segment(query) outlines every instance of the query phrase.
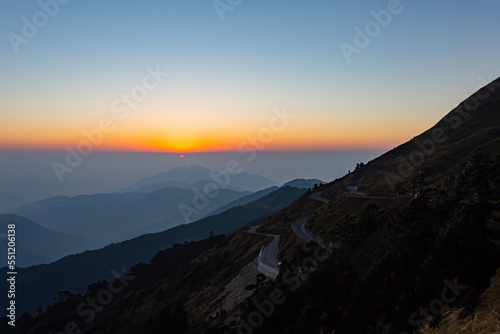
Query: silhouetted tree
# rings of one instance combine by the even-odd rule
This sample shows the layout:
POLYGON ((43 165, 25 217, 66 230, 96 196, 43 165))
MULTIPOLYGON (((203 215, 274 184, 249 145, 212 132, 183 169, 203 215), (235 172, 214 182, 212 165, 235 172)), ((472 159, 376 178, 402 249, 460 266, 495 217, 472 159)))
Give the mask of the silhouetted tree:
POLYGON ((362 162, 358 163, 357 162, 355 169, 356 170, 357 170, 365 166, 366 165, 362 162))
POLYGON ((74 296, 70 291, 64 290, 66 291, 60 291, 57 293, 58 295, 59 302, 63 302, 68 300, 72 297, 74 296))

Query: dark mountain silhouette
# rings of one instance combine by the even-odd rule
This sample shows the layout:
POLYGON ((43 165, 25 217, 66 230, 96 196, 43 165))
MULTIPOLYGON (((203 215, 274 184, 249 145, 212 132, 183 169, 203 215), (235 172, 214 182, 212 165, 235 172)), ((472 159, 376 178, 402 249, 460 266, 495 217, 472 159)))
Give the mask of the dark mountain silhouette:
POLYGON ((12 213, 18 207, 24 204, 64 194, 70 196, 90 192, 94 188, 91 183, 85 180, 78 180, 68 179, 63 183, 59 182, 57 178, 30 177, 26 178, 0 179, 0 213, 12 213))
POLYGON ((209 174, 211 170, 207 168, 195 165, 192 165, 187 167, 184 166, 178 167, 166 172, 160 173, 144 179, 131 185, 129 188, 135 190, 153 184, 161 182, 174 181, 181 182, 189 184, 199 181, 206 181, 211 180, 209 174))
MULTIPOLYGON (((128 269, 139 262, 148 262, 159 251, 170 247, 176 243, 199 240, 206 237, 212 232, 216 234, 228 234, 257 219, 263 219, 286 206, 302 194, 303 190, 290 187, 283 187, 255 201, 242 206, 235 207, 217 215, 211 216, 190 224, 181 225, 159 233, 143 235, 134 239, 110 245, 104 248, 65 257, 53 263, 45 265, 40 265, 18 270, 17 285, 19 289, 23 291, 22 295, 17 296, 18 310, 33 312, 39 304, 44 305, 51 304, 59 291, 67 290, 77 293, 84 292, 88 284, 112 277, 112 270, 121 271, 122 268, 128 269)), ((0 281, 0 289, 7 289, 6 281, 0 281)), ((5 273, 6 267, 0 271, 5 273)))
POLYGON ((120 193, 127 192, 146 193, 151 192, 157 190, 169 187, 176 187, 176 188, 192 190, 194 187, 192 184, 180 181, 175 181, 160 181, 151 183, 147 183, 147 184, 143 186, 140 184, 131 186, 121 190, 117 192, 120 193))
POLYGON ((276 187, 272 187, 258 191, 249 195, 242 197, 225 205, 218 209, 210 213, 210 216, 218 214, 230 209, 234 207, 240 206, 257 200, 279 189, 279 188, 275 186, 276 187))
MULTIPOLYGON (((52 262, 59 259, 64 256, 84 251, 88 249, 93 249, 97 247, 96 243, 79 236, 59 232, 48 229, 24 217, 12 214, 0 214, 0 225, 3 231, 7 231, 7 225, 11 224, 15 224, 16 236, 16 265, 19 267, 26 267, 38 264, 52 262)), ((0 234, 0 248, 3 252, 3 254, 7 254, 7 245, 6 234, 0 234)))
POLYGON ((317 179, 295 179, 293 180, 288 182, 283 185, 284 186, 291 186, 293 187, 305 189, 314 188, 314 187, 324 183, 326 183, 322 181, 317 179))
POLYGON ((198 214, 188 215, 193 220, 199 219, 216 209, 240 197, 248 195, 248 192, 237 192, 225 189, 220 189, 218 195, 210 199, 205 196, 205 208, 198 206, 199 210, 193 202, 198 197, 194 191, 176 188, 166 188, 148 193, 123 193, 84 195, 69 197, 60 196, 24 205, 14 212, 29 218, 48 228, 89 238, 105 245, 117 240, 126 235, 130 238, 141 234, 145 228, 149 228, 149 232, 158 232, 186 222, 179 207, 180 204, 184 204, 195 210, 198 214))
POLYGON ((235 175, 227 175, 226 171, 222 177, 219 171, 213 171, 207 168, 195 165, 187 167, 179 167, 166 172, 157 174, 153 176, 144 179, 128 187, 121 191, 148 192, 170 186, 174 186, 186 189, 192 189, 193 187, 203 188, 207 182, 213 182, 222 183, 224 188, 241 191, 245 190, 255 192, 273 186, 277 186, 278 183, 257 175, 242 172, 235 175), (229 183, 226 186, 226 176, 229 183))

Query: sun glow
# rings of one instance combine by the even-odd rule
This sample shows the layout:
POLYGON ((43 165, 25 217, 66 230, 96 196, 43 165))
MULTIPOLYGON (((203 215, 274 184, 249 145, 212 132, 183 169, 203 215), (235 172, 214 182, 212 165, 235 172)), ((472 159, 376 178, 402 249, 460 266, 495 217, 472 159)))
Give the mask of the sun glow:
POLYGON ((160 136, 151 140, 144 145, 156 150, 181 153, 190 152, 196 152, 210 150, 212 149, 214 145, 213 141, 204 138, 199 136, 193 135, 180 135, 175 136, 166 136, 162 137, 160 136))

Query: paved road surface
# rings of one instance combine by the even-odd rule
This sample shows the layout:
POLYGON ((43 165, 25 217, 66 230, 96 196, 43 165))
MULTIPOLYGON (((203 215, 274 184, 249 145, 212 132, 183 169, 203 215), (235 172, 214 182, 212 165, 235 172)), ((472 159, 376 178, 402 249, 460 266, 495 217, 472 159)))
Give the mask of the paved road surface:
POLYGON ((278 251, 278 247, 280 235, 276 235, 261 233, 256 232, 259 226, 258 225, 250 227, 249 232, 250 233, 261 235, 270 236, 274 237, 273 241, 268 245, 263 248, 262 262, 267 265, 275 269, 279 270, 278 262, 276 258, 278 251))
POLYGON ((315 192, 310 195, 310 198, 315 200, 327 203, 329 203, 329 200, 323 197, 322 197, 320 192, 315 192))
POLYGON ((376 196, 362 195, 358 195, 350 194, 346 192, 345 195, 347 197, 363 198, 372 199, 399 199, 399 198, 404 196, 408 196, 409 195, 393 196, 376 196))
MULTIPOLYGON (((276 235, 261 233, 256 232, 259 226, 258 225, 250 227, 249 232, 250 233, 261 235, 270 236, 274 238, 272 242, 268 245, 263 248, 262 262, 267 265, 271 267, 279 270, 277 258, 279 240, 280 236, 276 235)), ((305 225, 307 222, 307 217, 296 222, 292 226, 292 228, 298 237, 308 242, 314 240, 310 234, 305 230, 305 225)), ((321 192, 315 192, 310 195, 310 198, 325 203, 329 203, 329 200, 321 196, 321 192)))
POLYGON ((307 242, 309 242, 313 240, 313 239, 309 233, 305 230, 305 225, 307 222, 307 218, 305 218, 298 221, 293 224, 292 228, 298 237, 303 240, 307 242))

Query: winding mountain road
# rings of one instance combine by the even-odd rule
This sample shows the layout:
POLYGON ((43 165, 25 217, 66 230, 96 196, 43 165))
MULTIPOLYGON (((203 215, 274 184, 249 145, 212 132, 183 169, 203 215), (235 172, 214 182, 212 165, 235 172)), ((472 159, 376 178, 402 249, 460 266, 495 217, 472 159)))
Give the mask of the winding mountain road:
MULTIPOLYGON (((262 271, 265 275, 274 279, 279 274, 279 264, 277 259, 280 236, 278 235, 256 232, 260 225, 250 226, 248 233, 273 237, 273 241, 269 244, 261 249, 261 253, 259 255, 259 260, 264 266, 270 267, 266 269, 262 269, 262 271)), ((303 218, 292 224, 292 229, 299 238, 307 242, 314 240, 314 239, 305 229, 305 225, 307 222, 307 218, 303 218)), ((325 204, 329 204, 329 200, 321 196, 321 192, 315 192, 309 196, 311 199, 319 201, 325 204)), ((258 271, 259 269, 260 265, 258 265, 258 271)))
POLYGON ((309 196, 310 198, 321 202, 328 203, 329 203, 329 199, 327 199, 321 196, 321 192, 314 192, 309 196))
POLYGON ((295 222, 292 226, 292 228, 296 235, 301 239, 307 242, 314 240, 310 234, 305 230, 305 225, 307 222, 307 218, 305 218, 295 222))
POLYGON ((251 226, 248 232, 254 234, 267 236, 271 236, 274 238, 273 241, 262 249, 262 256, 261 261, 266 265, 279 271, 279 267, 277 259, 278 247, 280 236, 278 235, 269 234, 256 232, 259 226, 251 226))
MULTIPOLYGON (((299 220, 292 224, 292 228, 296 235, 301 239, 307 242, 313 241, 315 239, 305 230, 305 226, 307 222, 307 218, 304 218, 299 220)), ((319 201, 325 204, 328 204, 330 200, 321 196, 321 192, 314 192, 308 197, 314 200, 319 201)))

